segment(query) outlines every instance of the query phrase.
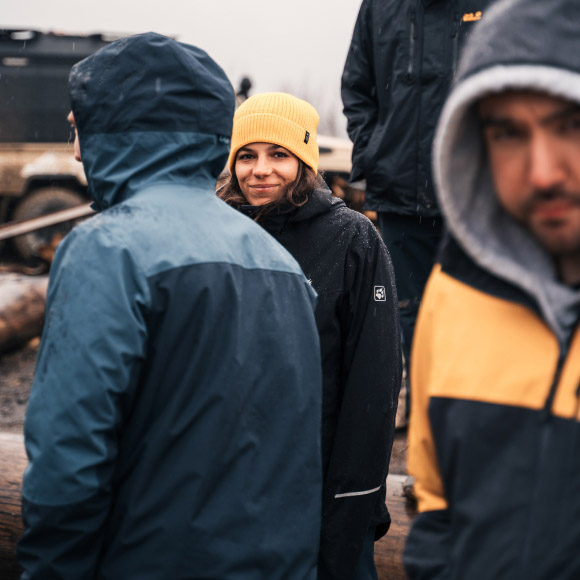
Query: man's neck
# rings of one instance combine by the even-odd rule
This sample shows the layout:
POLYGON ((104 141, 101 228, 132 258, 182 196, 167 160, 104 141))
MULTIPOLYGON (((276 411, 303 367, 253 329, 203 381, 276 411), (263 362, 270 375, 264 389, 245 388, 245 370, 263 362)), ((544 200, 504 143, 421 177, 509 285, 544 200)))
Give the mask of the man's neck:
POLYGON ((562 282, 567 285, 573 287, 578 287, 580 284, 580 253, 560 257, 558 260, 558 269, 562 282))

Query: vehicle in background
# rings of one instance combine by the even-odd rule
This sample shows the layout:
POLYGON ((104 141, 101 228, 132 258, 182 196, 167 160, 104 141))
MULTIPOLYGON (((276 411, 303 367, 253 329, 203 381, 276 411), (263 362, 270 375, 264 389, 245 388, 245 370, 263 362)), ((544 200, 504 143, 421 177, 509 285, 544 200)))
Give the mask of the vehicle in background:
POLYGON ((317 138, 320 152, 319 167, 327 184, 336 196, 344 200, 348 207, 365 214, 376 224, 377 217, 376 212, 364 211, 364 182, 350 183, 349 178, 352 165, 352 144, 350 140, 345 138, 332 137, 319 134, 317 138))
MULTIPOLYGON (((85 36, 41 32, 33 30, 0 29, 0 224, 15 220, 22 221, 89 202, 86 181, 81 164, 74 161, 72 147, 73 134, 66 120, 69 111, 68 78, 72 65, 114 40, 99 33, 85 36)), ((14 237, 11 242, 19 255, 26 260, 37 258, 45 247, 68 232, 74 224, 67 222, 14 237)))
MULTIPOLYGON (((82 35, 47 33, 34 30, 0 29, 0 226, 9 222, 22 222, 90 202, 83 167, 74 160, 72 146, 74 135, 66 120, 69 111, 68 76, 73 65, 116 38, 102 34, 82 35)), ((364 191, 348 183, 351 166, 352 143, 347 139, 319 135, 320 159, 319 166, 330 188, 352 208, 363 212, 364 191)), ((13 250, 26 262, 48 262, 45 256, 53 254, 57 244, 74 225, 75 221, 68 221, 31 231, 9 239, 13 250)), ((0 258, 4 241, 0 239, 0 258)))

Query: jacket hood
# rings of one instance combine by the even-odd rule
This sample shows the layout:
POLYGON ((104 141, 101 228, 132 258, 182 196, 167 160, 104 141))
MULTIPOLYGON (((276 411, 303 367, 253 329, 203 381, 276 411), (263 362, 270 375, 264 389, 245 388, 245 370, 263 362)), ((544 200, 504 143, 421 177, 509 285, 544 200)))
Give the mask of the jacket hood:
POLYGON ((433 152, 433 170, 440 206, 450 231, 464 251, 482 268, 522 289, 534 298, 547 322, 561 342, 565 341, 577 318, 580 301, 580 293, 560 283, 553 261, 531 234, 508 216, 497 202, 475 104, 485 95, 518 89, 535 90, 580 103, 580 61, 578 57, 577 25, 573 17, 577 8, 575 0, 502 0, 490 8, 469 39, 462 57, 455 83, 441 114, 436 133, 433 152))
MULTIPOLYGON (((333 196, 331 191, 321 177, 319 177, 317 187, 311 191, 308 197, 308 202, 301 206, 297 207, 290 204, 283 204, 269 213, 260 221, 260 225, 270 233, 274 235, 280 233, 285 227, 287 223, 295 223, 305 221, 317 216, 347 205, 340 199, 333 196)), ((242 205, 237 207, 238 210, 253 219, 258 215, 262 206, 242 205)))
POLYGON ((333 196, 329 188, 323 182, 317 188, 312 191, 306 204, 300 207, 290 215, 289 221, 294 222, 306 221, 318 215, 332 211, 346 205, 341 199, 333 196))
POLYGON ((213 190, 218 174, 223 170, 228 156, 235 102, 233 89, 223 70, 202 50, 154 33, 148 33, 119 39, 75 65, 71 70, 69 85, 72 109, 78 130, 82 159, 91 195, 101 210, 128 198, 146 186, 163 183, 206 185, 213 190))

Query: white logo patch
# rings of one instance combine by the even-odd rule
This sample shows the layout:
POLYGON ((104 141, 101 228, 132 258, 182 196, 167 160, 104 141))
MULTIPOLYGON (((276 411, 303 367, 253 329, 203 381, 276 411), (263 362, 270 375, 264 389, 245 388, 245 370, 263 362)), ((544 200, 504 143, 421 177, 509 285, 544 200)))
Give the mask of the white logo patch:
POLYGON ((386 294, 385 287, 383 286, 374 286, 374 300, 377 301, 386 301, 386 294))

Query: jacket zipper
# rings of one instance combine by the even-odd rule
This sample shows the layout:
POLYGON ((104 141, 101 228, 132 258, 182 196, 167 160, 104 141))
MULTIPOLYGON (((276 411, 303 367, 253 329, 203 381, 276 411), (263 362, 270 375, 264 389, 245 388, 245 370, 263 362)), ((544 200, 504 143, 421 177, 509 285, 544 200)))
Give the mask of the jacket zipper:
POLYGON ((416 15, 415 9, 411 13, 410 29, 409 40, 409 61, 407 73, 409 80, 412 80, 414 67, 415 41, 416 15))
POLYGON ((568 347, 566 346, 561 348, 554 377, 547 397, 544 406, 542 416, 542 422, 544 423, 550 421, 552 414, 552 407, 556 392, 568 351, 568 347))
POLYGON ((452 29, 453 47, 452 62, 452 66, 453 76, 455 76, 457 70, 459 55, 459 37, 460 17, 460 13, 455 13, 454 18, 452 29))
MULTIPOLYGON (((535 506, 538 501, 538 483, 543 461, 542 459, 546 452, 548 438, 550 434, 550 430, 552 417, 552 406, 561 376, 568 352, 568 345, 562 345, 559 350, 559 355, 556 368, 547 398, 544 405, 540 418, 540 439, 534 478, 534 489, 530 514, 535 512, 535 506)), ((520 578, 525 580, 529 571, 527 569, 532 547, 532 534, 529 530, 534 529, 534 525, 531 521, 526 536, 526 540, 522 551, 521 570, 524 574, 520 578)))

